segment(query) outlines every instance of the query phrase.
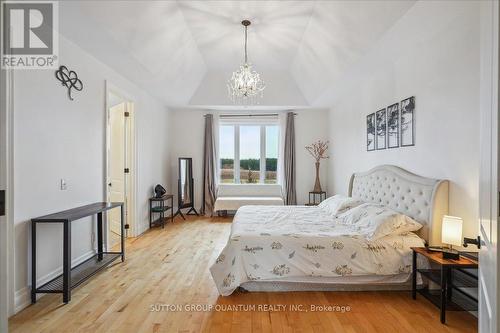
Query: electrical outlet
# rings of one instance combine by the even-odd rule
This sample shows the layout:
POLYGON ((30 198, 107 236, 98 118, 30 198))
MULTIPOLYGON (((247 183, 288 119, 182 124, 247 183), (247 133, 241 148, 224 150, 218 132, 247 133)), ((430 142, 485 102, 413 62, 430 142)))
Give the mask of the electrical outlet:
POLYGON ((60 190, 67 190, 67 184, 65 179, 61 179, 60 182, 60 190))

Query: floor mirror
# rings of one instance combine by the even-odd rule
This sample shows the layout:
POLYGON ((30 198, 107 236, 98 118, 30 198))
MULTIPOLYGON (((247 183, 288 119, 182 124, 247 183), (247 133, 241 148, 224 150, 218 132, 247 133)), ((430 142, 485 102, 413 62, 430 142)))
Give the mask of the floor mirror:
POLYGON ((194 185, 192 167, 192 158, 181 157, 178 161, 178 170, 179 174, 178 183, 178 209, 175 215, 180 215, 184 220, 185 218, 182 209, 190 209, 184 214, 189 215, 199 215, 194 207, 194 185))

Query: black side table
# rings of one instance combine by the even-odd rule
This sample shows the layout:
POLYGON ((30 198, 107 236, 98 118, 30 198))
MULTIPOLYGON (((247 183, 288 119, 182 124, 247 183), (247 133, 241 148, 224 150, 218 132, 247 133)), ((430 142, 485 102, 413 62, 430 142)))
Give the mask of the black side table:
POLYGON ((173 195, 169 194, 166 194, 161 197, 151 197, 149 200, 149 209, 150 213, 149 216, 149 224, 150 228, 156 225, 161 225, 163 229, 165 225, 165 212, 169 210, 171 211, 170 215, 170 219, 173 223, 173 195), (160 216, 155 220, 153 219, 155 214, 160 216), (170 200, 170 205, 164 203, 170 200))
POLYGON ((305 205, 310 206, 315 206, 319 204, 321 202, 326 199, 326 192, 324 191, 318 192, 313 191, 309 192, 309 203, 305 205), (316 200, 319 199, 318 201, 316 200))
POLYGON ((417 292, 429 300, 440 309, 440 321, 444 324, 446 320, 446 311, 476 311, 478 306, 478 301, 476 297, 467 291, 467 289, 473 289, 477 290, 478 286, 477 281, 477 276, 470 271, 478 268, 478 261, 474 259, 470 259, 461 255, 458 260, 447 259, 443 259, 441 252, 432 251, 424 247, 412 247, 413 254, 412 273, 412 298, 416 299, 417 292), (431 289, 427 286, 421 289, 417 289, 417 271, 424 277, 438 285, 441 289, 431 289), (419 269, 417 266, 417 255, 421 254, 437 267, 436 269, 419 269))

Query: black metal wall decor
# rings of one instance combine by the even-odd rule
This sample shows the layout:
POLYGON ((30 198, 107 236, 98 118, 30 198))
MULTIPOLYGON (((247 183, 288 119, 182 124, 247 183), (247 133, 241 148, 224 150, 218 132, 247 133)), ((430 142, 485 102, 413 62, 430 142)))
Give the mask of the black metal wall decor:
POLYGON ((415 97, 413 96, 401 101, 401 112, 400 116, 401 122, 401 147, 408 146, 415 146, 415 124, 414 120, 415 114, 414 116, 415 106, 415 97))
POLYGON ((72 88, 80 92, 83 88, 83 84, 78 77, 76 72, 72 70, 70 71, 67 67, 62 65, 55 73, 56 78, 61 82, 62 86, 65 86, 68 90, 68 96, 70 100, 73 100, 72 94, 72 88))
POLYGON ((395 148, 399 147, 399 103, 394 104, 387 107, 387 140, 388 148, 395 148))
POLYGON ((387 107, 367 116, 367 144, 366 142, 367 151, 381 150, 381 149, 411 146, 415 146, 415 95, 403 100, 399 103, 395 103, 387 107))
POLYGON ((385 108, 375 112, 376 124, 376 143, 375 145, 377 150, 379 150, 386 149, 387 145, 386 146, 387 128, 387 113, 385 108))
POLYGON ((373 113, 367 116, 367 151, 371 151, 375 150, 375 137, 376 133, 375 122, 375 113, 373 113))

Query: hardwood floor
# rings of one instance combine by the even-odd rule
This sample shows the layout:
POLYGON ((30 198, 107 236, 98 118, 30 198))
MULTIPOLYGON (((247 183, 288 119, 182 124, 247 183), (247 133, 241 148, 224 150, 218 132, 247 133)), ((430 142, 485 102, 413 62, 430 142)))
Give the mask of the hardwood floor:
POLYGON ((137 238, 127 240, 127 258, 125 263, 117 263, 73 291, 71 303, 63 306, 61 295, 47 295, 9 320, 10 332, 135 332, 366 332, 477 332, 477 319, 467 312, 447 312, 447 325, 440 325, 438 309, 421 297, 413 302, 409 292, 306 292, 284 293, 236 293, 228 297, 219 297, 208 270, 225 244, 230 228, 230 219, 224 218, 211 219, 190 217, 186 223, 179 219, 162 229, 154 229, 137 238), (168 304, 183 306, 191 304, 229 306, 248 305, 287 305, 286 312, 277 308, 266 311, 177 311, 167 308, 168 304), (331 305, 350 306, 350 312, 307 312, 291 311, 290 305, 301 305, 307 310, 312 305, 331 305))

